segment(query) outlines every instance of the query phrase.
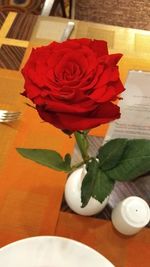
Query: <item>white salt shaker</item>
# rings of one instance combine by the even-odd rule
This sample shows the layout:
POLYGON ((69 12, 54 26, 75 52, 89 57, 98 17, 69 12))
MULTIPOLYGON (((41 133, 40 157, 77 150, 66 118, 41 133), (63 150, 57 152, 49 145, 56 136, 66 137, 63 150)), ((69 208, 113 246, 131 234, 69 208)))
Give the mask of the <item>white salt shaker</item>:
POLYGON ((122 201, 113 209, 112 214, 112 222, 115 228, 121 233, 127 235, 133 235, 140 231, 143 227, 147 225, 150 220, 150 209, 146 201, 143 199, 139 197, 135 196, 132 196, 127 198, 122 201))

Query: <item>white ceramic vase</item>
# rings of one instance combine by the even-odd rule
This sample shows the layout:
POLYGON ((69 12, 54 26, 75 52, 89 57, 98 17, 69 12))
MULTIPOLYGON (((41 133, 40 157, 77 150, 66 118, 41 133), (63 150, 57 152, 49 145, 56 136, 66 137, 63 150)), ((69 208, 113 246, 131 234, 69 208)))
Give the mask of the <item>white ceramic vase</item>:
POLYGON ((76 170, 69 176, 65 186, 65 199, 67 203, 71 210, 73 210, 75 213, 86 216, 91 216, 100 212, 104 209, 108 202, 109 196, 101 203, 92 197, 90 199, 87 205, 83 208, 81 208, 81 189, 82 181, 86 173, 85 165, 76 170))

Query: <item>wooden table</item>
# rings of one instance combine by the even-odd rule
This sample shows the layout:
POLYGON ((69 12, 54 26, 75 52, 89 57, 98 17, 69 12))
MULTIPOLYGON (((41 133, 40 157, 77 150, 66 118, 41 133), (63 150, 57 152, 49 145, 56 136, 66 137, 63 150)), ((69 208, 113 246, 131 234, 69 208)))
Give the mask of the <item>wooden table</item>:
MULTIPOLYGON (((150 231, 147 227, 134 237, 126 237, 116 232, 112 226, 111 221, 90 217, 82 217, 70 212, 66 212, 61 209, 64 187, 66 179, 66 174, 54 171, 22 158, 16 151, 16 147, 50 148, 59 151, 62 155, 68 152, 72 153, 74 149, 74 139, 67 138, 63 133, 52 126, 45 123, 41 124, 41 121, 36 112, 25 104, 26 100, 19 93, 23 91, 23 80, 20 71, 28 57, 32 48, 41 45, 47 44, 53 40, 59 40, 66 24, 67 20, 54 17, 38 17, 33 15, 19 14, 11 12, 7 14, 0 14, 0 47, 0 108, 14 108, 22 112, 22 116, 20 120, 14 123, 6 124, 0 124, 0 145, 1 149, 0 162, 0 247, 19 239, 31 236, 44 235, 59 235, 78 240, 94 248, 108 258, 116 267, 148 267, 150 260, 149 254, 150 244, 150 231), (62 147, 62 142, 67 145, 62 147)), ((146 31, 110 26, 99 24, 75 21, 75 29, 72 34, 71 38, 78 38, 85 37, 99 39, 105 39, 108 43, 110 53, 122 52, 124 56, 120 63, 121 78, 124 83, 129 69, 134 69, 150 71, 150 32, 146 31)), ((110 212, 112 207, 121 199, 134 192, 138 195, 144 195, 149 203, 150 202, 149 189, 149 178, 145 176, 142 181, 142 183, 138 180, 130 186, 127 184, 116 187, 111 196, 109 204, 105 210, 99 217, 110 218, 110 212)), ((91 133, 93 136, 90 140, 92 144, 99 146, 101 141, 100 137, 104 136, 107 126, 94 129, 91 133)), ((74 160, 78 156, 75 152, 74 160)))

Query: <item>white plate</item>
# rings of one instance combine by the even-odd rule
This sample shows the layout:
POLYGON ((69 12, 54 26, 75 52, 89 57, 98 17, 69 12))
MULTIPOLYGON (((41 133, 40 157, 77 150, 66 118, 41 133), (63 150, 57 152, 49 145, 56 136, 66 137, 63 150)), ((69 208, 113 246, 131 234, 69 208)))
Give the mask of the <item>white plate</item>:
POLYGON ((114 267, 106 258, 99 253, 93 249, 83 244, 73 240, 65 238, 52 236, 36 236, 38 237, 33 237, 17 241, 6 246, 0 249, 0 266, 3 267, 114 267))

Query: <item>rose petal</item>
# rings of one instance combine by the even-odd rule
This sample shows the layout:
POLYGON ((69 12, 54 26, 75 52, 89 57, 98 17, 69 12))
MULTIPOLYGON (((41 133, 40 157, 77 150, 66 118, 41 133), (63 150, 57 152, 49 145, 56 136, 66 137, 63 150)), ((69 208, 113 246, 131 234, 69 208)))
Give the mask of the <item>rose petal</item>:
POLYGON ((90 46, 94 52, 95 52, 98 57, 100 57, 104 55, 108 55, 108 53, 107 42, 102 40, 93 40, 90 44, 90 46))
POLYGON ((74 114, 72 113, 79 114, 87 113, 96 109, 97 105, 98 104, 89 99, 84 99, 84 101, 76 103, 75 103, 72 105, 69 103, 61 101, 58 102, 56 99, 56 101, 48 99, 46 99, 48 100, 43 102, 46 103, 45 108, 45 110, 53 112, 60 112, 64 113, 65 110, 65 113, 69 113, 74 114))
POLYGON ((29 80, 31 79, 26 79, 25 82, 24 88, 26 89, 26 93, 27 97, 31 99, 32 100, 36 97, 41 94, 41 89, 34 84, 34 83, 29 80))
POLYGON ((103 87, 98 88, 89 96, 92 100, 97 102, 100 103, 115 100, 113 99, 117 98, 118 94, 119 94, 125 90, 125 89, 120 80, 116 81, 118 82, 111 83, 107 85, 101 86, 103 87))
POLYGON ((113 54, 104 56, 100 58, 100 62, 107 65, 111 66, 115 66, 119 61, 121 59, 122 55, 121 53, 116 53, 118 54, 113 54))
POLYGON ((87 116, 82 116, 75 114, 58 113, 52 112, 47 112, 41 107, 37 107, 38 112, 40 116, 43 120, 48 122, 52 124, 56 127, 63 130, 75 131, 80 130, 85 130, 93 128, 105 123, 109 122, 120 117, 120 111, 119 107, 111 103, 104 103, 104 104, 100 106, 92 113, 91 114, 87 113, 87 116))

